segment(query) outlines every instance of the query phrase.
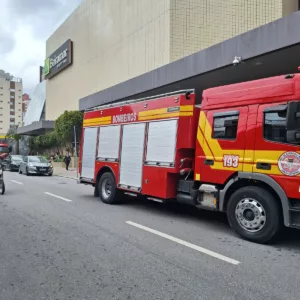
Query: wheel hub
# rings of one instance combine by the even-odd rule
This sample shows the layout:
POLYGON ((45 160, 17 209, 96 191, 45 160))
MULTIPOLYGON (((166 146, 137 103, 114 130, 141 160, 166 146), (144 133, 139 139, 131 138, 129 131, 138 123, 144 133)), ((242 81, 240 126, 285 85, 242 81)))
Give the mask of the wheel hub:
POLYGON ((108 179, 104 179, 106 180, 103 180, 101 188, 102 194, 102 195, 105 199, 109 198, 112 192, 112 184, 110 180, 108 179))
POLYGON ((235 212, 236 218, 241 227, 243 227, 246 231, 253 232, 257 232, 261 230, 265 226, 266 220, 266 213, 264 208, 259 201, 256 200, 251 198, 244 198, 238 202, 235 212))

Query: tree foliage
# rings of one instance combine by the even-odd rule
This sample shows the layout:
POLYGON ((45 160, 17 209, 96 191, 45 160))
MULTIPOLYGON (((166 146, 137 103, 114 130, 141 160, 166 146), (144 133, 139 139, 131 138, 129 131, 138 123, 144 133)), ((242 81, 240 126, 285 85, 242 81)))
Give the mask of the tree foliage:
POLYGON ((79 137, 81 132, 82 125, 83 119, 83 113, 78 111, 65 111, 55 122, 55 126, 54 131, 45 135, 34 137, 29 138, 29 147, 31 151, 41 152, 53 149, 53 148, 64 147, 71 149, 73 149, 72 144, 74 137, 74 125, 77 129, 77 137, 79 137))
POLYGON ((35 151, 43 151, 51 149, 58 146, 59 143, 58 143, 55 132, 54 131, 52 132, 42 136, 32 137, 29 138, 29 142, 28 140, 30 150, 35 151))
POLYGON ((17 134, 17 132, 18 126, 13 126, 15 127, 11 127, 8 131, 6 135, 6 138, 16 140, 14 141, 19 141, 22 137, 21 135, 17 134))
POLYGON ((9 139, 14 140, 15 145, 16 153, 19 154, 19 147, 20 141, 22 137, 21 135, 17 134, 18 125, 17 127, 17 125, 12 127, 11 127, 6 134, 6 139, 9 139))
MULTIPOLYGON (((59 141, 63 144, 67 145, 72 143, 74 138, 74 126, 81 131, 82 124, 83 120, 83 113, 79 111, 65 111, 55 122, 55 131, 58 141, 59 141)), ((79 134, 80 136, 80 131, 79 134)))

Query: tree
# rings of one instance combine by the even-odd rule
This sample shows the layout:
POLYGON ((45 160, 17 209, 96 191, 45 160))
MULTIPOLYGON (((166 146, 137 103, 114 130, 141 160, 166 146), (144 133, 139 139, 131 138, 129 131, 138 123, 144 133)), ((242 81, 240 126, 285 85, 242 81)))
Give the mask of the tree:
POLYGON ((29 138, 29 147, 31 151, 40 152, 50 150, 54 148, 61 147, 66 147, 66 149, 74 149, 72 144, 74 140, 74 125, 76 129, 77 140, 81 134, 81 130, 83 121, 83 113, 78 111, 65 111, 56 121, 54 130, 50 133, 41 136, 33 137, 29 138))
POLYGON ((56 132, 54 131, 45 135, 34 137, 30 137, 28 142, 30 150, 33 151, 41 152, 47 150, 49 150, 55 147, 57 147, 58 143, 56 136, 56 132))
POLYGON ((68 147, 69 149, 73 149, 72 143, 74 140, 74 126, 76 127, 77 131, 77 137, 81 135, 81 131, 83 120, 83 113, 79 111, 65 111, 55 122, 55 127, 54 131, 56 135, 57 141, 60 145, 68 147))
POLYGON ((22 137, 21 135, 17 134, 18 125, 17 127, 17 125, 12 127, 8 130, 8 131, 6 135, 6 138, 14 140, 16 144, 16 153, 19 154, 19 143, 22 137))

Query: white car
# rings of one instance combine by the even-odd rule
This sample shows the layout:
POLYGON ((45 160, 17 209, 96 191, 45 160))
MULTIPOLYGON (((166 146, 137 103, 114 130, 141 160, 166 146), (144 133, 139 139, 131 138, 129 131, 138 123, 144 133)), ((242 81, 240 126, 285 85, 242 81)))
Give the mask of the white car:
POLYGON ((23 162, 21 162, 19 169, 19 173, 22 174, 26 174, 27 176, 32 175, 45 175, 52 176, 53 174, 53 169, 51 165, 44 157, 40 156, 28 156, 26 157, 25 157, 23 162))

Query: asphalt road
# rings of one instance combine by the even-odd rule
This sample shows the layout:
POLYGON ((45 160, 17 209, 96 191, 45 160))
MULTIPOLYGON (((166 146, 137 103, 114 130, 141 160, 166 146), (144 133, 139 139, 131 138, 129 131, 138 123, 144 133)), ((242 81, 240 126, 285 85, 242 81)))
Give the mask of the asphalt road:
POLYGON ((261 299, 284 300, 299 299, 300 265, 300 231, 286 230, 282 240, 274 246, 259 245, 241 240, 231 231, 224 216, 217 213, 200 212, 178 206, 170 207, 157 203, 132 200, 116 206, 105 205, 94 197, 92 187, 77 184, 75 180, 53 177, 28 177, 14 173, 5 172, 7 191, 5 195, 0 197, 0 300, 59 300, 70 299, 74 300, 161 299, 165 300, 178 299, 207 299, 211 300, 228 299, 261 299))

